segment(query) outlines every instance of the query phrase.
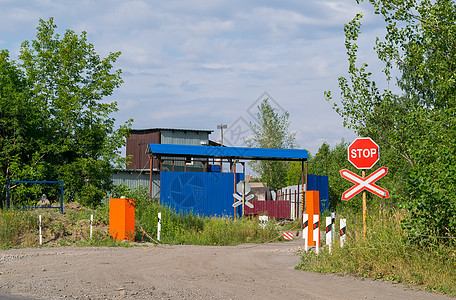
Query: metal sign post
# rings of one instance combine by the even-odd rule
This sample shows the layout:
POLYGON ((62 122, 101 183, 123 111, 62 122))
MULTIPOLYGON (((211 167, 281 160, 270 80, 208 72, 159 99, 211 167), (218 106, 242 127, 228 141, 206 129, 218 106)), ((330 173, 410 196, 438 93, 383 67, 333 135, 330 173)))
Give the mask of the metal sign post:
POLYGON ((358 169, 362 169, 362 177, 359 176, 345 169, 340 171, 342 177, 356 184, 342 194, 342 200, 347 201, 360 192, 363 191, 362 197, 363 207, 363 232, 365 237, 367 231, 366 219, 367 217, 366 189, 371 192, 382 198, 389 198, 389 192, 381 188, 373 183, 387 174, 387 167, 382 167, 367 177, 366 176, 366 170, 371 168, 379 161, 379 147, 371 138, 367 137, 368 138, 358 138, 349 145, 348 150, 348 160, 358 169))

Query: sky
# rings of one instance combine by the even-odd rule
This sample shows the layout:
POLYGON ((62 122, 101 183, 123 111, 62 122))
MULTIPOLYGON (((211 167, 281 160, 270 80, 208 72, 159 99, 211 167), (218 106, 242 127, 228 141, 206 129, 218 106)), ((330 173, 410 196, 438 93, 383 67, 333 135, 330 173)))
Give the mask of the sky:
POLYGON ((380 36, 384 26, 368 4, 359 5, 353 0, 296 0, 286 1, 192 0, 163 1, 77 0, 0 0, 0 49, 8 49, 15 59, 23 41, 34 39, 39 19, 54 18, 58 33, 63 34, 67 28, 79 33, 84 30, 98 54, 104 57, 110 52, 122 51, 121 55, 115 65, 115 69, 122 69, 123 84, 105 101, 117 101, 119 110, 115 115, 118 125, 130 118, 134 119, 133 128, 177 128, 215 130, 210 139, 220 140, 219 124, 226 124, 224 143, 231 146, 243 146, 243 138, 250 136, 249 124, 256 121, 257 105, 265 98, 269 98, 271 104, 279 113, 290 112, 290 132, 295 133, 299 146, 315 154, 324 141, 333 147, 343 139, 349 143, 357 136, 343 125, 342 120, 324 98, 324 91, 331 90, 336 102, 339 98, 338 77, 346 75, 348 65, 344 43, 344 25, 360 12, 364 14, 362 34, 360 59, 369 63, 379 70, 375 63, 375 54, 372 50, 376 36, 380 36))

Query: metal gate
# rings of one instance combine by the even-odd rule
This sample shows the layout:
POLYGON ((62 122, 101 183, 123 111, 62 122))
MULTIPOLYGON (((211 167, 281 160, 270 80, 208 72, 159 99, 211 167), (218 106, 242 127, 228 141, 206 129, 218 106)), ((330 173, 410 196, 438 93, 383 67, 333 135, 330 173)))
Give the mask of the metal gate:
MULTIPOLYGON (((197 172, 170 172, 162 171, 160 177, 160 202, 165 205, 173 209, 178 213, 191 213, 202 216, 234 216, 234 210, 232 206, 234 189, 236 183, 244 179, 244 173, 239 173, 235 174, 231 173, 197 172)), ((241 213, 240 208, 236 212, 239 216, 241 213)))

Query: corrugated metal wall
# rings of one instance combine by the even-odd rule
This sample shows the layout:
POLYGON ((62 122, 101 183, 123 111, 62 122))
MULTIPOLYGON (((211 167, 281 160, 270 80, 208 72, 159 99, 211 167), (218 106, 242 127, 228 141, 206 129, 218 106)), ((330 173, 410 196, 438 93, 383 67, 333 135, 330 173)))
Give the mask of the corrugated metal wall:
MULTIPOLYGON (((146 154, 147 144, 150 143, 160 143, 161 134, 159 131, 153 132, 138 132, 132 131, 131 135, 127 139, 126 151, 126 155, 132 155, 131 163, 125 167, 128 169, 150 169, 150 164, 148 155, 146 154)), ((154 159, 154 168, 157 168, 158 162, 154 159)))
MULTIPOLYGON (((297 185, 289 186, 276 191, 271 192, 273 200, 268 200, 264 201, 258 200, 252 200, 251 202, 254 206, 254 208, 250 208, 246 207, 245 210, 246 214, 266 214, 270 217, 282 219, 298 219, 301 212, 300 208, 302 187, 297 185)), ((319 191, 320 207, 320 212, 323 213, 324 211, 329 209, 329 190, 328 177, 326 176, 312 175, 308 174, 308 191, 319 191)))
POLYGON ((267 215, 271 218, 282 219, 291 219, 291 202, 287 200, 263 200, 265 201, 257 200, 253 200, 249 201, 255 206, 252 208, 245 206, 245 215, 267 215))
POLYGON ((208 132, 198 131, 192 131, 164 129, 161 129, 161 144, 165 144, 188 145, 194 145, 201 146, 203 141, 204 144, 208 143, 208 132))
MULTIPOLYGON (((132 155, 131 163, 125 168, 130 169, 148 169, 150 168, 148 155, 145 153, 147 148, 148 143, 174 144, 181 145, 197 145, 208 144, 210 131, 200 131, 188 130, 155 128, 157 129, 132 130, 131 135, 127 138, 126 155, 132 155)), ((195 163, 192 165, 187 166, 189 171, 202 171, 202 163, 195 163)), ((177 162, 175 165, 175 170, 182 171, 184 170, 184 162, 177 162)), ((154 158, 153 165, 154 170, 159 168, 158 161, 154 158)), ((171 170, 172 163, 166 162, 163 167, 167 168, 171 170)))
MULTIPOLYGON (((204 216, 234 216, 233 202, 234 182, 234 175, 231 173, 191 172, 161 172, 161 203, 169 206, 179 212, 190 212, 204 216)), ((236 174, 236 183, 245 178, 243 172, 236 174)), ((236 214, 241 213, 240 208, 236 214)))
POLYGON ((329 210, 329 185, 328 176, 314 175, 308 175, 307 179, 308 181, 308 186, 307 190, 310 191, 319 191, 320 208, 320 212, 322 213, 326 210, 329 210))
MULTIPOLYGON (((187 131, 179 130, 161 129, 161 143, 164 144, 189 145, 195 145, 200 146, 208 143, 208 139, 209 133, 201 131, 187 131)), ((174 171, 185 171, 183 170, 194 172, 203 172, 203 165, 200 161, 195 161, 191 164, 185 165, 181 158, 175 158, 176 160, 174 164, 174 171)), ((172 171, 172 162, 166 161, 162 166, 162 171, 172 171)), ((172 157, 166 157, 166 159, 172 159, 172 157)))
MULTIPOLYGON (((143 172, 139 170, 118 170, 112 175, 113 185, 119 185, 123 184, 132 189, 136 189, 140 186, 143 186, 149 190, 149 184, 150 180, 149 173, 143 172)), ((159 173, 154 172, 152 178, 152 198, 159 199, 160 195, 160 177, 159 173)))

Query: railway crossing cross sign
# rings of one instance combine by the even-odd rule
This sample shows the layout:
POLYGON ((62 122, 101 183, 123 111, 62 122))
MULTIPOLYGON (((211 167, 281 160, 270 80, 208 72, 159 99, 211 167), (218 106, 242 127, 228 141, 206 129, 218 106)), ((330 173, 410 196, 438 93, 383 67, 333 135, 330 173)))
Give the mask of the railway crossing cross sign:
POLYGON ((248 202, 250 200, 255 197, 254 196, 253 194, 247 195, 251 192, 251 187, 249 183, 244 181, 240 181, 236 186, 236 193, 233 193, 233 197, 238 200, 237 202, 233 203, 232 207, 236 207, 242 204, 242 205, 246 205, 250 208, 254 207, 252 203, 248 202))
POLYGON ((386 175, 388 171, 388 167, 381 167, 367 177, 363 178, 350 171, 345 169, 340 171, 341 176, 346 179, 356 184, 342 194, 342 200, 347 201, 362 191, 367 190, 382 198, 389 198, 389 192, 373 183, 386 175))

